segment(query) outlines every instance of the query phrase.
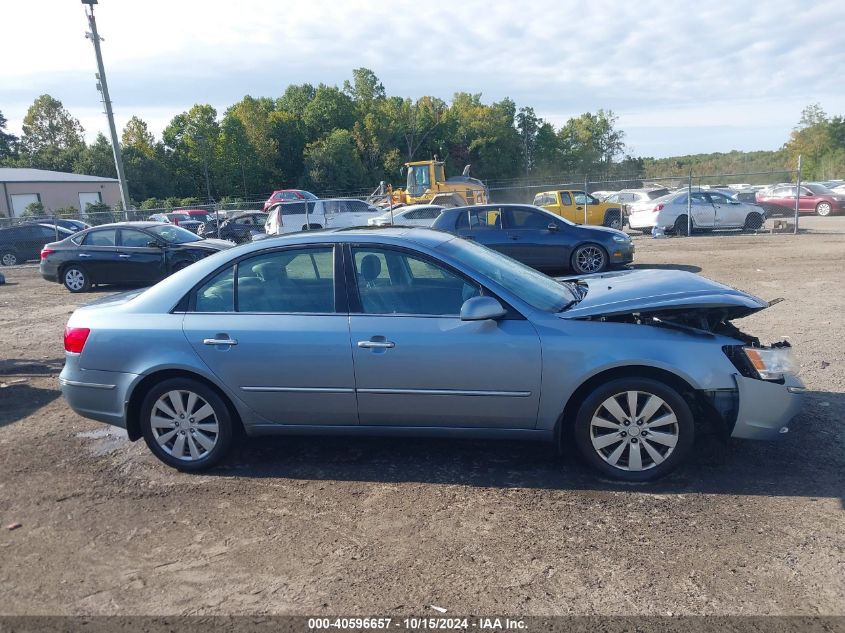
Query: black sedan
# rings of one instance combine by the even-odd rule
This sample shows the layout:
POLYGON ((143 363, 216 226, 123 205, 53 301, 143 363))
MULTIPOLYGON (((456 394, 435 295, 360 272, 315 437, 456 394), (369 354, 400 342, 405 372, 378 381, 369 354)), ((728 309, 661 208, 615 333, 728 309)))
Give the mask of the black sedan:
MULTIPOLYGON (((268 214, 261 212, 243 212, 232 216, 223 221, 220 226, 219 238, 232 241, 238 244, 250 242, 254 234, 263 233, 268 214)), ((216 221, 212 220, 199 228, 199 235, 205 237, 218 237, 216 221)))
POLYGON ((41 252, 40 272, 44 279, 64 284, 73 293, 87 291, 94 284, 150 285, 204 257, 232 246, 230 242, 204 239, 176 225, 153 222, 127 222, 98 226, 46 245, 41 252))
POLYGON ((598 273, 609 267, 630 264, 633 260, 634 246, 627 233, 606 227, 576 225, 550 212, 536 206, 509 204, 496 205, 492 204, 446 209, 433 223, 432 228, 450 232, 489 247, 543 272, 553 273, 568 270, 581 274, 598 273))

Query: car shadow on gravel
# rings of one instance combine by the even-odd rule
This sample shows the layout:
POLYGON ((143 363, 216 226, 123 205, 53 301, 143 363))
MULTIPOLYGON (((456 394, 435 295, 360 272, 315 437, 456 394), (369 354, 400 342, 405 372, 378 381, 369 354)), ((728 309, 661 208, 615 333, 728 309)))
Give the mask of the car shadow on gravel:
POLYGON ((10 378, 6 376, 0 376, 0 428, 26 418, 53 401, 61 395, 57 389, 46 389, 34 387, 27 384, 25 378, 10 378))
POLYGON ((701 272, 702 268, 694 265, 676 264, 633 264, 631 268, 642 270, 652 269, 661 270, 675 270, 693 273, 697 273, 701 272))
POLYGON ((0 380, 7 376, 29 376, 36 375, 41 376, 58 375, 63 367, 65 359, 18 359, 0 360, 0 380))
POLYGON ((250 438, 244 440, 224 466, 211 471, 211 475, 264 478, 385 482, 418 482, 485 487, 605 491, 635 490, 654 494, 686 494, 690 493, 835 498, 843 500, 842 474, 845 470, 845 430, 840 412, 845 408, 845 393, 810 393, 804 413, 794 420, 793 431, 774 442, 732 441, 726 443, 712 436, 700 436, 688 464, 657 483, 629 485, 599 478, 576 458, 572 450, 561 458, 549 444, 530 442, 439 439, 298 436, 250 438))

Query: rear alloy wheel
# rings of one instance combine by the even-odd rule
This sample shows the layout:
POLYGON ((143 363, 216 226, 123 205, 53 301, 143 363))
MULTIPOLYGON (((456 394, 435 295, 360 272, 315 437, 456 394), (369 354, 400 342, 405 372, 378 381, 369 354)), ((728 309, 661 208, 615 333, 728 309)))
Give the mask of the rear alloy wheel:
POLYGON ((687 216, 688 215, 680 215, 676 220, 674 224, 673 231, 676 235, 687 236, 689 235, 691 226, 691 222, 689 226, 687 216))
POLYGON ((91 286, 90 278, 85 270, 76 266, 71 266, 64 269, 62 276, 62 280, 65 287, 72 293, 78 293, 88 291, 91 286))
POLYGON ((588 274, 601 272, 607 267, 608 259, 606 252, 602 247, 594 244, 586 244, 577 248, 572 256, 572 269, 579 274, 588 274))
POLYGON ((0 254, 0 262, 4 266, 12 266, 16 265, 20 262, 16 253, 12 251, 2 251, 2 254, 0 254))
POLYGON ((615 211, 610 211, 606 216, 603 224, 604 226, 618 230, 623 230, 623 223, 621 217, 621 212, 615 211))
POLYGON ((666 384, 650 379, 623 378, 611 382, 598 389, 583 402, 576 419, 575 440, 581 454, 591 466, 611 477, 628 481, 647 481, 659 478, 677 467, 689 452, 694 440, 694 423, 689 407, 680 394, 666 384))
POLYGON ((204 384, 191 378, 172 378, 157 385, 146 395, 141 408, 141 422, 143 436, 150 450, 163 462, 180 470, 199 471, 219 463, 230 449, 233 437, 232 418, 224 402, 216 392, 204 384))
POLYGON ((747 215, 744 225, 744 230, 759 230, 763 225, 764 221, 763 217, 760 213, 752 212, 747 215))
POLYGON ((816 212, 819 216, 826 217, 830 215, 832 211, 832 207, 830 203, 826 202, 820 202, 816 207, 816 212))

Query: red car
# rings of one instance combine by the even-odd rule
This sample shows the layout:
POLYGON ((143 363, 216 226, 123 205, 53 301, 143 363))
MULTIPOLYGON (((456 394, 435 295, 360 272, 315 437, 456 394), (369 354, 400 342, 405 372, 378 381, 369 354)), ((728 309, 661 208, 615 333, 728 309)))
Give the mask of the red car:
MULTIPOLYGON (((833 214, 845 212, 845 196, 837 193, 820 184, 814 183, 802 184, 799 202, 799 213, 815 213, 821 216, 828 216, 833 214)), ((796 198, 796 185, 780 185, 767 192, 756 192, 756 202, 765 209, 770 217, 774 215, 790 215, 794 214, 796 198)))
POLYGON ((275 203, 282 201, 311 200, 316 200, 319 198, 308 191, 293 189, 284 189, 282 190, 275 190, 264 204, 263 210, 267 212, 270 206, 275 203))

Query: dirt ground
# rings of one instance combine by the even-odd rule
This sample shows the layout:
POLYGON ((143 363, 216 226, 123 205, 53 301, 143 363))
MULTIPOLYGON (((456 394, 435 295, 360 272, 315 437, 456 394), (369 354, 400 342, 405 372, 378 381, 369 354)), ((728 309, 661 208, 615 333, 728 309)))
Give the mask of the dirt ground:
POLYGON ((738 323, 767 342, 787 338, 794 346, 809 393, 806 409, 782 441, 770 443, 702 441, 689 464, 657 485, 624 486, 599 480, 573 459, 557 458, 548 446, 507 442, 303 438, 247 440, 225 467, 203 475, 183 475, 154 460, 142 442, 130 444, 121 433, 75 415, 64 405, 56 386, 63 359, 62 332, 69 313, 97 295, 77 296, 41 279, 35 266, 4 269, 9 283, 0 292, 0 614, 321 614, 438 615, 429 605, 444 607, 451 614, 744 614, 845 615, 845 413, 845 217, 803 219, 807 232, 800 235, 729 235, 657 240, 637 237, 637 267, 682 267, 782 303, 738 323))

